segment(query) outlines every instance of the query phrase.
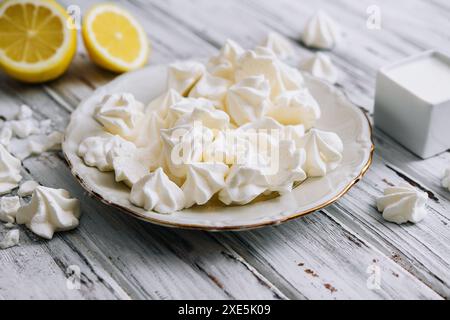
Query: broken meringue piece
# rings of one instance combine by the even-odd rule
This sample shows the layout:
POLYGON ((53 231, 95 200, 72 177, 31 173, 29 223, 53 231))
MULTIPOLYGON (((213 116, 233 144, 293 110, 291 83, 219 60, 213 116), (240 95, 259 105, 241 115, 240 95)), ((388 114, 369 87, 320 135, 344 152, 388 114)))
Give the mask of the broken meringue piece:
POLYGON ((334 47, 339 41, 341 37, 340 29, 336 23, 328 14, 323 11, 319 10, 314 15, 309 18, 303 31, 302 40, 305 45, 309 47, 321 49, 330 49, 334 47))
POLYGON ((80 204, 78 200, 71 197, 68 191, 61 189, 56 189, 38 186, 34 192, 30 203, 20 208, 17 213, 16 220, 18 224, 24 224, 34 233, 46 239, 52 239, 54 232, 66 231, 74 229, 79 225, 80 211, 80 204))
POLYGON ((171 181, 161 168, 158 168, 157 170, 145 176, 133 185, 130 196, 130 201, 135 205, 143 208, 146 210, 154 210, 160 213, 171 213, 183 209, 185 205, 185 197, 183 192, 175 183, 171 181))
POLYGON ((19 196, 22 197, 30 196, 39 185, 39 183, 35 182, 37 181, 29 180, 22 183, 19 188, 18 193, 19 196))
POLYGON ((16 214, 20 207, 20 198, 16 196, 12 196, 8 197, 4 196, 0 198, 0 219, 2 222, 9 223, 13 223, 15 222, 16 214))
POLYGON ((425 218, 428 213, 426 207, 428 196, 427 194, 407 184, 400 184, 399 186, 389 187, 384 190, 384 196, 379 197, 377 200, 378 211, 383 212, 383 218, 388 221, 400 224, 408 222, 416 223, 425 218))
POLYGON ((7 249, 15 246, 19 244, 20 238, 20 234, 18 229, 14 229, 9 231, 8 231, 4 237, 0 242, 0 249, 7 249))
POLYGON ((11 141, 11 139, 13 136, 13 132, 10 126, 6 125, 4 125, 0 130, 0 145, 1 143, 4 147, 8 147, 11 141))
POLYGON ((12 190, 17 187, 19 182, 22 180, 21 171, 21 161, 12 155, 6 150, 4 146, 0 144, 0 195, 8 193, 12 190))
POLYGON ((21 120, 28 119, 32 118, 33 112, 31 108, 29 106, 25 105, 21 105, 18 112, 16 116, 16 119, 21 120))
POLYGON ((300 65, 301 69, 308 72, 312 75, 320 79, 325 80, 333 84, 337 83, 338 77, 338 71, 332 62, 329 56, 323 53, 319 52, 312 57, 303 62, 301 66, 300 65))

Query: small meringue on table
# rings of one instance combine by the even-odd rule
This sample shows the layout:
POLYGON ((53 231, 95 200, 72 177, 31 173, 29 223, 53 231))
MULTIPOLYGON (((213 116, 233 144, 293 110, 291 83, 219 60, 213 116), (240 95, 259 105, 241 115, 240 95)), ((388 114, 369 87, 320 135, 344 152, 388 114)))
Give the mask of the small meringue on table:
POLYGON ((450 168, 449 168, 445 170, 444 178, 442 180, 442 185, 443 187, 448 189, 450 192, 450 168))
POLYGON ((309 18, 305 26, 302 37, 302 40, 305 45, 309 47, 321 49, 330 49, 334 47, 339 41, 341 37, 340 29, 333 19, 329 15, 323 11, 319 10, 313 16, 309 18))
POLYGON ((338 77, 338 71, 332 62, 329 56, 323 53, 319 52, 312 57, 306 60, 301 64, 300 68, 305 71, 309 72, 312 75, 320 79, 325 80, 333 84, 337 83, 338 77))
POLYGON ((12 190, 17 187, 19 183, 22 179, 21 173, 21 161, 12 155, 6 150, 4 146, 0 144, 0 195, 8 193, 12 190))
POLYGON ((130 201, 135 205, 143 208, 146 210, 153 210, 160 213, 170 213, 181 210, 185 207, 185 196, 182 190, 173 182, 169 178, 164 172, 162 168, 158 168, 153 172, 145 176, 133 185, 130 196, 130 201))
POLYGON ((388 221, 400 224, 408 222, 416 223, 424 219, 427 214, 426 204, 429 196, 425 193, 407 184, 402 184, 399 186, 386 188, 384 191, 384 196, 377 198, 377 204, 378 210, 383 213, 383 218, 388 221))
POLYGON ((294 50, 289 40, 280 34, 276 32, 269 32, 265 40, 262 44, 262 46, 267 48, 271 50, 281 59, 285 59, 290 57, 294 55, 294 50))

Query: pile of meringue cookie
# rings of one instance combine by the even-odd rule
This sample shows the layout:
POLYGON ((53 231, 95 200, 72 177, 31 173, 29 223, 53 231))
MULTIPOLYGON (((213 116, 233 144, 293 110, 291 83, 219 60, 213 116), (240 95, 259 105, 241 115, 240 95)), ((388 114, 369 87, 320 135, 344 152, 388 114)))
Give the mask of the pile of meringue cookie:
POLYGON ((115 93, 99 98, 93 116, 103 129, 102 133, 85 139, 79 146, 78 155, 83 158, 86 165, 96 167, 102 171, 114 171, 116 182, 123 182, 131 188, 130 201, 136 206, 162 213, 170 213, 196 205, 204 205, 215 195, 225 205, 244 205, 263 195, 274 193, 284 194, 290 192, 295 184, 303 181, 308 177, 321 177, 337 167, 341 161, 344 145, 337 134, 313 128, 321 113, 320 106, 305 86, 302 74, 296 69, 283 62, 281 58, 290 45, 288 40, 272 32, 263 45, 251 50, 245 50, 231 40, 227 40, 220 52, 205 64, 193 61, 179 62, 169 65, 167 91, 145 106, 128 93, 115 93), (260 146, 255 146, 262 141, 279 154, 262 154, 260 146), (251 142, 248 132, 255 133, 257 143, 251 142), (182 162, 173 158, 182 149, 182 162), (278 132, 280 138, 274 139, 269 132, 278 132), (229 143, 228 137, 231 133, 236 139, 229 143), (267 169, 275 166, 277 170, 271 173, 267 169))
POLYGON ((71 199, 67 191, 60 189, 54 189, 41 186, 33 180, 29 180, 22 183, 22 160, 32 156, 36 156, 48 151, 60 150, 63 134, 56 131, 51 132, 51 120, 38 121, 34 119, 32 110, 27 105, 22 105, 17 113, 10 119, 2 120, 0 126, 0 219, 9 230, 0 242, 0 250, 18 245, 20 236, 19 230, 15 228, 16 224, 25 224, 32 232, 46 239, 51 239, 55 231, 61 231, 73 229, 78 225, 78 219, 80 215, 78 200, 71 199), (27 204, 28 198, 32 196, 31 201, 27 204))

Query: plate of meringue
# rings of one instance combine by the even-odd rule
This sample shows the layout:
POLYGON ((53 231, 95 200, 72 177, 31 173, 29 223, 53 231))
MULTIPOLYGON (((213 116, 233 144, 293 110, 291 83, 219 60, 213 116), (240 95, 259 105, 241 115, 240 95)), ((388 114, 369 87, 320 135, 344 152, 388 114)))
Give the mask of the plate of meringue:
POLYGON ((370 166, 374 147, 370 124, 365 114, 340 91, 328 83, 305 74, 283 62, 272 49, 261 46, 247 51, 231 40, 227 40, 220 52, 205 62, 181 61, 168 65, 152 66, 120 76, 83 101, 72 114, 63 145, 63 151, 74 175, 86 189, 105 203, 143 220, 165 226, 217 231, 222 230, 242 230, 277 224, 319 210, 339 199, 360 179, 370 166))

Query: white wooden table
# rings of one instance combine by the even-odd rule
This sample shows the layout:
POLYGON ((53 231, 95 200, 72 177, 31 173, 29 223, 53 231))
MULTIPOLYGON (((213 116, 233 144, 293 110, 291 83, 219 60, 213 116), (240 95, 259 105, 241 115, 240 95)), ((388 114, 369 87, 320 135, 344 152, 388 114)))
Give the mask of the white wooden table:
MULTIPOLYGON (((74 231, 59 234, 51 241, 43 241, 21 227, 21 246, 0 251, 0 298, 149 299, 392 299, 441 299, 450 297, 450 193, 439 186, 444 167, 450 165, 450 152, 422 161, 375 128, 376 151, 372 167, 361 182, 335 204, 308 216, 274 227, 239 233, 214 233, 169 229, 138 221, 100 203, 87 195, 72 176, 61 154, 50 154, 24 160, 25 174, 48 186, 65 188, 82 201, 83 214, 80 227, 74 231), (430 194, 429 215, 421 224, 400 226, 383 221, 375 206, 375 200, 386 186, 401 182, 411 183, 430 194), (68 290, 65 279, 71 274, 69 266, 79 266, 81 273, 81 290, 68 290), (372 279, 380 275, 380 288, 374 288, 372 279)), ((309 1, 231 0, 161 1, 133 0, 120 2, 141 20, 154 47, 149 64, 167 63, 179 59, 208 56, 215 53, 226 38, 232 38, 248 48, 262 41, 267 31, 274 30, 294 40, 299 57, 308 57, 312 52, 301 45, 298 40, 307 17, 320 7, 337 19, 346 33, 343 44, 329 53, 341 72, 339 85, 357 105, 372 115, 376 69, 397 59, 434 47, 450 52, 450 3, 445 0, 410 0, 406 1, 370 0, 309 1), (381 8, 382 30, 371 30, 366 27, 367 7, 374 4, 381 8)), ((58 80, 47 84, 32 86, 20 84, 0 73, 0 114, 15 112, 21 103, 29 104, 39 118, 51 118, 59 129, 64 130, 71 113, 81 100, 116 76, 93 66, 80 42, 77 55, 68 73, 58 80)), ((86 10, 94 1, 74 1, 86 10)), ((67 7, 73 1, 63 0, 67 7)))

